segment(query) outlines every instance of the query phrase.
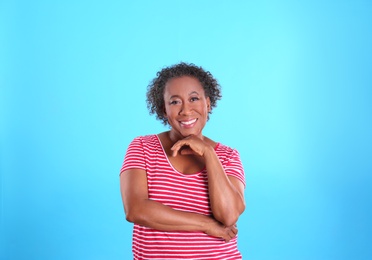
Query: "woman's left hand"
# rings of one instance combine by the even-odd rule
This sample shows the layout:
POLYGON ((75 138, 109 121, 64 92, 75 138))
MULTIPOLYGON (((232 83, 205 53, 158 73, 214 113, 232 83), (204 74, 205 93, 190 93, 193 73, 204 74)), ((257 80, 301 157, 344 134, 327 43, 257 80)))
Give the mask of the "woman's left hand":
POLYGON ((176 142, 171 148, 172 152, 172 156, 175 157, 178 153, 182 155, 188 155, 192 154, 197 155, 203 157, 205 152, 210 146, 204 141, 196 136, 192 135, 189 136, 176 142))

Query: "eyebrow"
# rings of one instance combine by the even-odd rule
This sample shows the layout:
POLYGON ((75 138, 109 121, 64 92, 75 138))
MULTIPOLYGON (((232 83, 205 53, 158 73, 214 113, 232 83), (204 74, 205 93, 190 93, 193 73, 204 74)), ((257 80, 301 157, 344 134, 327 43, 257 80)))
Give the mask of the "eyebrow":
MULTIPOLYGON (((190 96, 194 94, 198 95, 200 94, 196 91, 193 91, 188 94, 190 96)), ((179 98, 181 96, 177 95, 172 95, 169 99, 175 98, 179 98)))
POLYGON ((189 96, 193 94, 195 94, 199 95, 200 94, 196 91, 191 91, 193 92, 189 93, 189 96))

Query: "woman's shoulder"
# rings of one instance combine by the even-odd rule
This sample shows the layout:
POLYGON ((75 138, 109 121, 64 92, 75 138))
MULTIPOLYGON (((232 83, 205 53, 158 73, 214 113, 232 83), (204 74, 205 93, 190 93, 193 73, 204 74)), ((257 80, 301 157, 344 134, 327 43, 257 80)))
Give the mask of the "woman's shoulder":
POLYGON ((226 153, 231 153, 237 150, 229 146, 222 143, 218 142, 216 146, 215 150, 218 151, 226 153))
POLYGON ((155 134, 150 134, 148 135, 140 135, 134 138, 135 139, 147 140, 151 140, 155 139, 157 135, 155 134))
POLYGON ((228 160, 231 158, 235 158, 235 157, 239 158, 240 157, 239 153, 236 149, 222 143, 218 142, 215 148, 215 151, 218 156, 221 160, 228 160))
POLYGON ((133 142, 140 142, 145 145, 150 144, 154 144, 158 143, 158 138, 156 134, 152 134, 148 135, 142 135, 138 136, 133 139, 133 142))
POLYGON ((232 148, 229 146, 217 141, 215 141, 205 136, 204 137, 206 142, 210 144, 214 149, 218 157, 223 160, 230 157, 235 153, 237 152, 236 149, 232 148))
POLYGON ((204 141, 206 142, 213 147, 214 147, 215 151, 222 150, 222 151, 233 150, 233 149, 226 145, 220 142, 212 140, 211 138, 204 136, 204 141))

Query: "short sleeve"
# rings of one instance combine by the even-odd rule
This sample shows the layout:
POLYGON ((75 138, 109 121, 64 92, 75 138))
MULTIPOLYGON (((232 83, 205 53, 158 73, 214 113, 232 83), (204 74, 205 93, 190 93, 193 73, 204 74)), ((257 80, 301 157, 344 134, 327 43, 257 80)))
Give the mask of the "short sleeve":
POLYGON ((141 137, 136 137, 129 145, 126 153, 122 167, 120 171, 120 175, 123 171, 130 169, 141 169, 145 170, 146 168, 145 158, 142 139, 141 137))
POLYGON ((244 169, 242 163, 240 159, 240 156, 237 150, 234 149, 229 157, 227 162, 224 167, 225 171, 228 176, 233 176, 239 179, 244 185, 244 188, 246 184, 245 181, 244 169))

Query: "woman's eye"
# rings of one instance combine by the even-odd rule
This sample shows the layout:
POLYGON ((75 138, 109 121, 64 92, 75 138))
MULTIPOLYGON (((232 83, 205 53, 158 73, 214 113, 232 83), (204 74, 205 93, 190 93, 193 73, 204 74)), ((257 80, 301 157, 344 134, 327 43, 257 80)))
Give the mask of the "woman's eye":
POLYGON ((197 97, 192 97, 190 100, 193 102, 199 100, 199 98, 197 97))
POLYGON ((174 100, 169 103, 172 105, 178 104, 178 101, 176 100, 174 100))

